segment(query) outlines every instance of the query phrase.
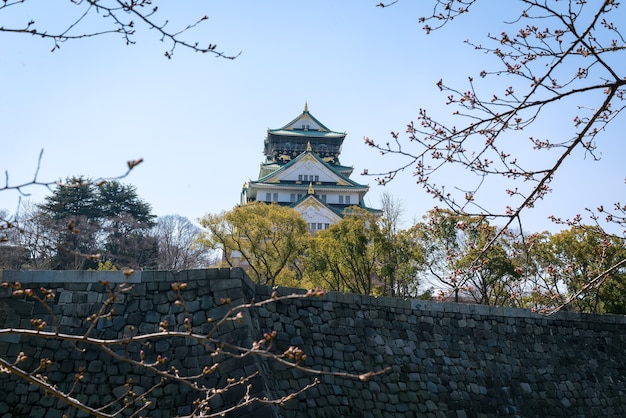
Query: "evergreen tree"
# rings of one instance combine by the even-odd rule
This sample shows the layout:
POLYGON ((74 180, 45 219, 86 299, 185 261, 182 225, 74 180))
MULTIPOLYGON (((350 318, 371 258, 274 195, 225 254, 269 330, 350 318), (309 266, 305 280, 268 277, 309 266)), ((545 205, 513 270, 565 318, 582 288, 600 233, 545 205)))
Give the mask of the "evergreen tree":
POLYGON ((54 269, 76 269, 97 268, 97 261, 103 257, 119 267, 129 267, 154 266, 158 252, 155 241, 147 232, 154 224, 155 217, 151 212, 151 206, 139 198, 134 186, 124 185, 116 181, 106 182, 96 186, 91 180, 84 177, 74 177, 59 185, 50 196, 46 197, 44 203, 39 206, 43 214, 42 221, 56 235, 56 253, 51 264, 54 269))

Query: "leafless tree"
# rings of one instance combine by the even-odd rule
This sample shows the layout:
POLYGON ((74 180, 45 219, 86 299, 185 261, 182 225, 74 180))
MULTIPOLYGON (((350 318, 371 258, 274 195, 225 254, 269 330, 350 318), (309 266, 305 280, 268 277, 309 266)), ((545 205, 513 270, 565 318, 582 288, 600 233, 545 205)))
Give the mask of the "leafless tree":
POLYGON ((396 234, 400 227, 402 220, 402 216, 404 212, 404 207, 403 203, 388 192, 384 192, 380 198, 380 203, 383 214, 381 218, 382 226, 386 233, 390 235, 396 234))
POLYGON ((152 230, 152 234, 156 238, 158 246, 158 269, 163 270, 185 270, 197 268, 205 268, 211 264, 211 259, 212 253, 205 247, 199 244, 198 240, 201 230, 187 218, 180 215, 166 215, 157 219, 157 224, 152 230))
MULTIPOLYGON (((53 231, 48 228, 43 221, 41 210, 29 200, 24 200, 20 203, 18 212, 14 215, 10 228, 5 231, 8 237, 7 243, 22 249, 28 252, 28 260, 26 264, 30 268, 38 270, 44 270, 50 268, 50 262, 55 252, 53 244, 55 241, 53 231)), ((6 219, 9 219, 8 214, 6 219)))

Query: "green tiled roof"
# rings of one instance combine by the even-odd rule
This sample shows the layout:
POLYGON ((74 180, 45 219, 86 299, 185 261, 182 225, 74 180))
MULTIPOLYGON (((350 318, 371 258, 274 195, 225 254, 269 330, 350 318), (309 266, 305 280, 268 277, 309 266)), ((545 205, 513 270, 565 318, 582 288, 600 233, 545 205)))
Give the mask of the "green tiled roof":
POLYGON ((301 115, 298 116, 282 127, 277 129, 268 129, 269 133, 281 135, 292 135, 295 133, 305 136, 314 136, 310 134, 315 133, 315 136, 323 136, 327 135, 341 137, 345 137, 346 133, 334 132, 329 129, 311 114, 308 110, 308 105, 305 103, 305 108, 301 115), (297 123, 301 119, 309 119, 319 126, 320 129, 310 130, 294 129, 292 126, 297 123))
MULTIPOLYGON (((360 184, 354 181, 342 174, 342 173, 338 168, 327 163, 322 159, 315 153, 311 151, 306 151, 297 157, 279 168, 278 169, 255 181, 251 181, 251 183, 264 183, 268 180, 276 175, 280 172, 285 170, 295 164, 305 156, 305 155, 310 154, 318 161, 326 167, 335 173, 341 178, 352 185, 352 187, 359 187, 368 188, 368 186, 360 184)), ((338 167, 344 167, 343 165, 338 167)))
POLYGON ((303 130, 299 129, 287 130, 282 128, 278 128, 280 129, 268 130, 268 133, 278 136, 286 136, 309 137, 336 138, 344 138, 346 134, 345 133, 333 132, 331 131, 327 132, 315 130, 303 130))

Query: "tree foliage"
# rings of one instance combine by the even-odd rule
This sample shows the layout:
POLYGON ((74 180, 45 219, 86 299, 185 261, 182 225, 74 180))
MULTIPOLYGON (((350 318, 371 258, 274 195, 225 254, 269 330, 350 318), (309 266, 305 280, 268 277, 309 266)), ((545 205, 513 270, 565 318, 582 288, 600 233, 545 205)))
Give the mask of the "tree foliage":
POLYGON ((383 229, 383 238, 379 246, 379 276, 382 283, 379 288, 382 295, 391 296, 414 297, 420 297, 423 283, 420 282, 420 274, 423 270, 425 262, 423 250, 414 228, 397 230, 394 234, 389 234, 387 230, 383 229))
POLYGON ((208 248, 222 251, 223 261, 229 266, 242 266, 256 283, 273 285, 281 283, 281 280, 291 280, 297 271, 296 262, 304 250, 309 236, 306 223, 297 211, 288 207, 260 202, 238 206, 231 210, 220 214, 206 214, 199 222, 206 231, 202 235, 200 242, 208 248))
POLYGON ((104 257, 120 267, 129 267, 152 266, 156 258, 156 243, 146 232, 155 224, 150 205, 140 199, 134 186, 124 185, 116 181, 106 182, 96 185, 91 180, 80 177, 76 177, 57 187, 52 195, 46 197, 43 203, 39 205, 40 213, 37 217, 50 232, 54 240, 56 251, 53 257, 52 268, 59 269, 74 269, 97 268, 97 260, 104 257))
POLYGON ((454 301, 460 301, 460 295, 476 303, 484 304, 511 305, 510 300, 519 285, 517 280, 520 275, 518 267, 508 251, 512 244, 502 237, 489 247, 488 251, 481 255, 479 263, 475 262, 478 252, 482 251, 486 244, 496 236, 498 231, 484 217, 461 215, 447 209, 433 209, 425 217, 425 222, 419 223, 414 227, 424 250, 427 268, 425 279, 440 289, 447 289, 454 293, 454 301))
POLYGON ((573 227, 555 234, 543 234, 533 247, 532 255, 535 261, 540 267, 540 271, 546 276, 542 282, 551 284, 542 291, 537 289, 534 295, 539 305, 556 307, 570 300, 571 307, 577 311, 598 313, 603 312, 618 313, 622 314, 626 312, 625 288, 626 280, 626 271, 624 267, 615 268, 613 267, 626 257, 626 248, 622 240, 606 233, 596 226, 586 226, 584 227, 573 227))
POLYGON ((469 218, 467 222, 463 221, 457 225, 463 237, 463 245, 464 249, 458 259, 453 261, 454 274, 460 276, 460 282, 465 283, 464 289, 471 297, 474 302, 489 305, 514 305, 510 302, 520 290, 518 279, 520 275, 520 270, 507 249, 509 242, 502 236, 490 245, 487 251, 483 253, 482 249, 497 235, 497 229, 489 224, 483 219, 469 218))
MULTIPOLYGON (((0 188, 0 192, 15 191, 20 195, 20 204, 15 214, 11 214, 5 211, 0 212, 0 242, 8 241, 15 242, 20 241, 20 246, 26 243, 31 253, 31 261, 49 260, 50 245, 52 241, 43 228, 43 224, 40 219, 41 211, 27 201, 25 202, 21 200, 30 196, 29 190, 33 187, 43 187, 53 192, 67 185, 61 181, 52 181, 42 180, 39 175, 44 151, 41 149, 33 175, 32 180, 21 183, 12 182, 9 173, 5 172, 5 182, 0 188)), ((101 185, 106 182, 113 181, 119 181, 127 177, 131 171, 142 163, 144 159, 140 158, 135 160, 129 160, 126 164, 126 171, 117 177, 100 178, 92 180, 90 186, 101 185)), ((48 264, 33 266, 39 268, 49 268, 48 264)))
POLYGON ((382 236, 379 246, 379 276, 381 281, 380 290, 383 295, 410 297, 419 297, 419 285, 418 274, 423 268, 425 260, 423 250, 413 228, 406 230, 399 227, 403 209, 402 204, 389 193, 383 193, 381 198, 382 214, 379 220, 382 236))
POLYGON ((311 243, 307 254, 306 271, 315 283, 325 289, 355 293, 370 294, 373 289, 373 280, 377 272, 377 247, 383 238, 376 217, 359 208, 352 207, 342 220, 325 230, 319 231, 311 243))
POLYGON ((422 280, 444 291, 441 296, 446 297, 452 292, 455 301, 468 300, 476 303, 528 308, 540 312, 553 312, 564 307, 580 312, 607 313, 621 313, 625 311, 624 297, 625 269, 621 264, 626 255, 626 248, 622 239, 607 233, 597 226, 587 225, 575 226, 557 233, 543 232, 523 236, 513 233, 498 234, 498 229, 491 225, 485 217, 460 215, 448 209, 436 209, 429 212, 424 221, 416 224, 413 228, 425 254, 426 267, 422 275, 422 280))

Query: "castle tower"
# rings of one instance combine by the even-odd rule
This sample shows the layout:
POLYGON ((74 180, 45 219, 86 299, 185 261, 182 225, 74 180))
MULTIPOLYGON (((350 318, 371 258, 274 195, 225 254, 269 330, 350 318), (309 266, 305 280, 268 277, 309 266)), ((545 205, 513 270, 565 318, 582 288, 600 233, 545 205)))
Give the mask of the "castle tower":
POLYGON ((327 228, 341 219, 346 209, 354 205, 376 213, 381 211, 365 207, 363 199, 370 186, 359 184, 349 178, 354 168, 339 164, 339 156, 346 133, 335 132, 330 130, 310 114, 306 103, 303 113, 281 128, 268 130, 264 143, 265 162, 261 164, 259 178, 244 185, 242 192, 242 204, 257 201, 291 206, 301 213, 308 224, 311 232, 327 228))

